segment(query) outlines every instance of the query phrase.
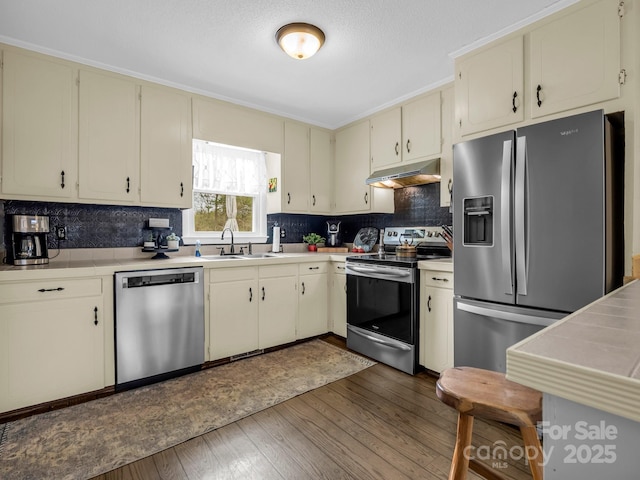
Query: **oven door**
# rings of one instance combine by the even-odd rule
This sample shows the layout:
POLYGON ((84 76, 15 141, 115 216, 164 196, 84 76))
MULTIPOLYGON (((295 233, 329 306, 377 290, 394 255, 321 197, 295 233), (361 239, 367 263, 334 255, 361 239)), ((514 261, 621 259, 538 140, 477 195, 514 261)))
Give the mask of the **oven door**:
POLYGON ((415 344, 416 337, 417 301, 414 269, 397 267, 357 264, 348 263, 346 268, 347 280, 347 323, 352 326, 401 341, 411 345, 415 344))

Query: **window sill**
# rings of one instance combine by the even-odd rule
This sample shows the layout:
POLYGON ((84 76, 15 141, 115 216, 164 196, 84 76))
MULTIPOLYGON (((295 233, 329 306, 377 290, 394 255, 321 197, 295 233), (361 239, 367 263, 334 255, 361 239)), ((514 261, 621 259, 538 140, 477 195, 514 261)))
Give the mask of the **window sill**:
MULTIPOLYGON (((182 239, 184 245, 194 245, 198 239, 202 245, 229 245, 231 242, 231 236, 227 233, 224 240, 221 239, 219 234, 215 235, 189 236, 183 236, 182 239)), ((245 235, 234 233, 234 244, 245 244, 249 243, 256 244, 267 244, 268 236, 245 235)))

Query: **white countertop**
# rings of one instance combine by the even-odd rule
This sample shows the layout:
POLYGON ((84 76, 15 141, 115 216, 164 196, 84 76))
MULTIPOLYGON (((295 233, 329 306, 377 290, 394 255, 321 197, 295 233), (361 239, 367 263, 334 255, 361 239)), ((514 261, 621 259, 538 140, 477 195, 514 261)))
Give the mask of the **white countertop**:
POLYGON ((507 350, 507 378, 514 381, 547 393, 640 422, 640 280, 620 288, 515 345, 507 350))

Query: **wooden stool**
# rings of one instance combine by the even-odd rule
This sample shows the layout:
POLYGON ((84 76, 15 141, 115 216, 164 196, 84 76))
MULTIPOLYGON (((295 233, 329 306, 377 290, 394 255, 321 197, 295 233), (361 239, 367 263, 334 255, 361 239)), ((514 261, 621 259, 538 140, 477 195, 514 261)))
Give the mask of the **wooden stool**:
POLYGON ((465 480, 469 468, 487 479, 503 479, 503 477, 476 460, 470 460, 465 453, 471 444, 474 416, 506 423, 520 427, 530 468, 534 480, 543 480, 542 451, 536 428, 537 422, 541 420, 542 396, 540 392, 507 380, 502 373, 469 367, 458 367, 444 370, 436 384, 436 392, 439 399, 459 412, 455 447, 448 480, 465 480))

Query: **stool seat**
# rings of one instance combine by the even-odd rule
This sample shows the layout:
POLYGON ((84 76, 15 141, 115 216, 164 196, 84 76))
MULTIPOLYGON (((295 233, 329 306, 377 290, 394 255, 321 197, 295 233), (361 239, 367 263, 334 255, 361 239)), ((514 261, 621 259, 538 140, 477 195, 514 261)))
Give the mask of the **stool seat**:
MULTIPOLYGON (((473 418, 477 417, 509 424, 519 427, 522 434, 528 456, 529 464, 534 480, 542 480, 542 452, 535 425, 542 419, 542 393, 506 379, 505 374, 471 367, 457 367, 444 370, 436 384, 436 394, 441 401, 459 412, 456 443, 450 472, 449 480, 465 480, 469 465, 468 448, 471 444, 473 422, 473 418)), ((503 478, 493 473, 489 468, 472 460, 470 468, 487 478, 503 478)))

